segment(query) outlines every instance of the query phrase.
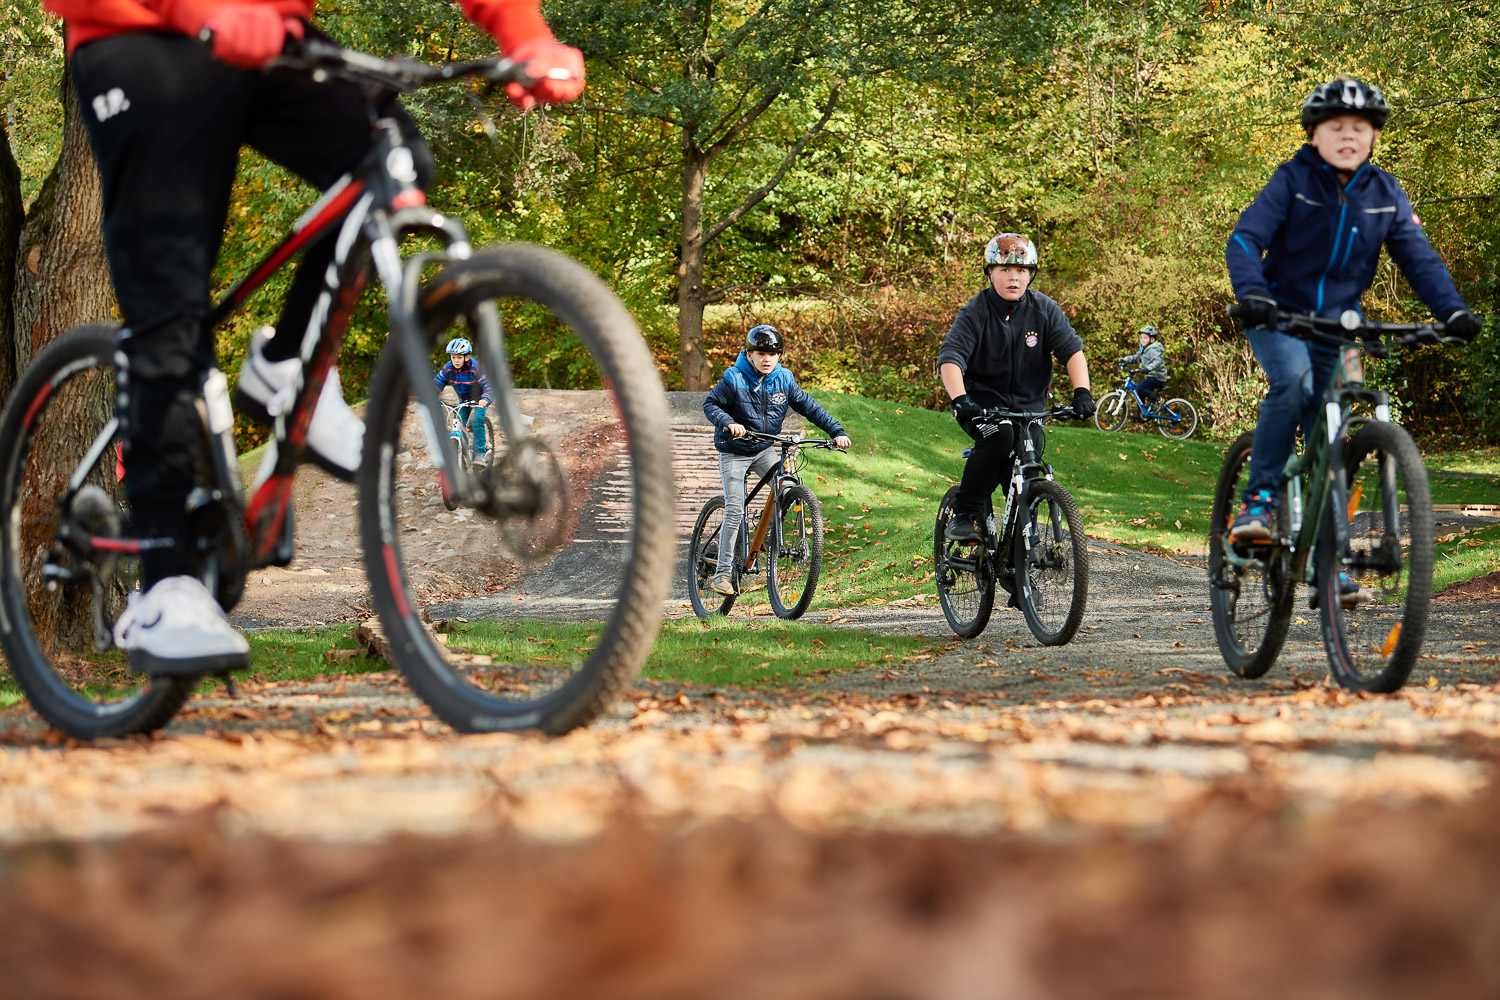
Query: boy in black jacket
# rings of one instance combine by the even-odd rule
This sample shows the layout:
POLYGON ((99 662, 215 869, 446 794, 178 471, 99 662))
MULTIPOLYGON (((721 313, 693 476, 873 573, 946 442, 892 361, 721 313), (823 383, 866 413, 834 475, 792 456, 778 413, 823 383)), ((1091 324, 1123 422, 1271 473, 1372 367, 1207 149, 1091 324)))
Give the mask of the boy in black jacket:
MULTIPOLYGON (((1014 233, 1001 233, 986 246, 984 261, 988 286, 961 308, 938 354, 940 376, 961 428, 976 441, 963 473, 953 515, 945 532, 950 541, 980 541, 988 497, 1006 480, 1011 458, 1018 442, 1015 424, 975 424, 983 409, 1000 407, 1017 411, 1039 411, 1046 408, 1053 375, 1053 358, 1065 367, 1074 390, 1072 405, 1082 419, 1091 416, 1096 408, 1090 392, 1090 376, 1081 340, 1054 299, 1028 287, 1038 265, 1037 248, 1027 237, 1014 233)), ((1038 429, 1036 445, 1039 455, 1045 443, 1038 429)))

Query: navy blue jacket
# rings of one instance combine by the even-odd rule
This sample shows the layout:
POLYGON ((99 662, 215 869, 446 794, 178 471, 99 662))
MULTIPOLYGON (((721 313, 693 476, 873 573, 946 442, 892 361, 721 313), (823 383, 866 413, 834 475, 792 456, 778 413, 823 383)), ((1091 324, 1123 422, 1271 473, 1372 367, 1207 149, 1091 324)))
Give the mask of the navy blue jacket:
POLYGON ((1448 272, 1427 239, 1407 197, 1395 177, 1367 160, 1342 187, 1333 168, 1308 144, 1290 160, 1281 164, 1252 204, 1242 213, 1225 252, 1233 289, 1239 299, 1253 292, 1268 293, 1283 309, 1335 317, 1347 309, 1358 308, 1361 295, 1372 285, 1382 244, 1417 293, 1440 320, 1465 307, 1448 272))
POLYGON ((750 430, 770 434, 779 434, 789 407, 809 419, 832 438, 845 433, 843 426, 829 415, 807 392, 798 386, 792 372, 778 364, 768 375, 760 376, 742 350, 737 360, 708 394, 703 405, 704 412, 715 427, 714 443, 717 450, 733 454, 753 455, 770 446, 769 442, 734 437, 727 431, 731 423, 738 423, 750 430))

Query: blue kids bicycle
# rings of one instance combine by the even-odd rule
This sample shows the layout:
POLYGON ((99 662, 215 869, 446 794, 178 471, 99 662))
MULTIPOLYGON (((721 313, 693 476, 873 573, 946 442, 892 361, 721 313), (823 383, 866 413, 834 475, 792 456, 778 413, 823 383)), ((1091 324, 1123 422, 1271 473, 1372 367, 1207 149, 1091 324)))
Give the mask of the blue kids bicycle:
POLYGON ((1099 430, 1116 431, 1123 427, 1128 419, 1154 423, 1162 435, 1175 440, 1187 440, 1195 432, 1198 420, 1196 409, 1189 401, 1181 398, 1144 400, 1141 385, 1134 376, 1141 373, 1120 362, 1114 366, 1128 373, 1124 385, 1100 397, 1093 421, 1099 430))

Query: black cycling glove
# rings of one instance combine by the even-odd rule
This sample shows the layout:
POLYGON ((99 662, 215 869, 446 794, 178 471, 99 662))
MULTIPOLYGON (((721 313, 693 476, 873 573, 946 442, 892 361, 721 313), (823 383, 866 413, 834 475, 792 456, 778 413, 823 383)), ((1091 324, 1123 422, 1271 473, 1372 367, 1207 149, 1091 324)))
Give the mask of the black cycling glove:
POLYGON ((956 418, 963 420, 974 421, 983 415, 983 408, 966 393, 952 400, 953 412, 956 418))
POLYGON ((1270 328, 1276 321, 1280 310, 1277 302, 1262 292, 1251 292, 1240 298, 1238 306, 1239 317, 1246 328, 1270 328))
POLYGON ((1097 406, 1088 387, 1075 387, 1073 395, 1072 406, 1080 419, 1086 419, 1092 416, 1097 411, 1097 406))
POLYGON ((1483 322, 1467 309, 1461 309, 1453 312, 1445 322, 1446 334, 1459 338, 1465 343, 1471 343, 1483 329, 1483 322))

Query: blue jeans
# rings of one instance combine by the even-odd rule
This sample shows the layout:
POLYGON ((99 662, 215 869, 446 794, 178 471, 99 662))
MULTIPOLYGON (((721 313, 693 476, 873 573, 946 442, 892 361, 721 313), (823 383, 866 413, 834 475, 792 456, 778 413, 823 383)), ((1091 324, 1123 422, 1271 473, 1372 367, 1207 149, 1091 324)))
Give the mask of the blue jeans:
POLYGON ((1261 490, 1277 497, 1282 473, 1294 447, 1296 428, 1301 423, 1306 441, 1315 433, 1321 433, 1320 403, 1338 362, 1339 349, 1334 346, 1305 341, 1278 332, 1261 329, 1246 329, 1246 337, 1269 382, 1269 392, 1261 404, 1252 447, 1250 475, 1241 499, 1247 503, 1261 490))
POLYGON ((487 452, 486 420, 487 406, 477 406, 471 412, 470 425, 474 443, 475 456, 481 456, 487 452))

